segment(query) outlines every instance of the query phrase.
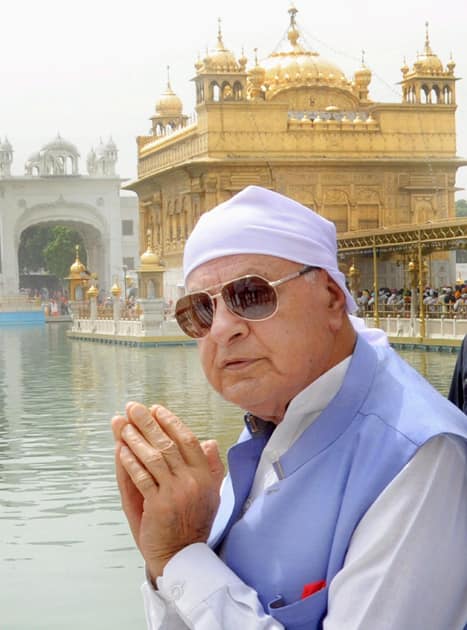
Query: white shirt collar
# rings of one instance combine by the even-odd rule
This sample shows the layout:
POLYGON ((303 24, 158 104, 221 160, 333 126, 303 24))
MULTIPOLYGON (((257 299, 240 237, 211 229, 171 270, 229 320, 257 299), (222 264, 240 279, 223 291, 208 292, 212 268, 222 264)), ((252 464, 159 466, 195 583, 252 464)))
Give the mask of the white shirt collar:
POLYGON ((282 421, 276 427, 262 453, 256 472, 249 499, 246 508, 255 497, 277 480, 272 464, 280 458, 312 423, 337 393, 341 386, 351 360, 351 355, 329 370, 299 393, 290 403, 282 421))
POLYGON ((300 392, 290 403, 282 421, 278 424, 266 446, 267 451, 273 449, 280 455, 286 451, 329 403, 341 387, 351 359, 350 355, 326 372, 300 392))

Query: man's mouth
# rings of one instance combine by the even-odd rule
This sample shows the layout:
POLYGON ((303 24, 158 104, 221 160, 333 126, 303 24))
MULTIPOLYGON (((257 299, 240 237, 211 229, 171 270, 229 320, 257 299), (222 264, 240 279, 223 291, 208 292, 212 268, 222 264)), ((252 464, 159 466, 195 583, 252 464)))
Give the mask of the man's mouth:
POLYGON ((257 359, 247 358, 239 358, 237 359, 227 360, 222 363, 222 368, 228 370, 238 370, 242 369, 247 368, 256 363, 257 359))

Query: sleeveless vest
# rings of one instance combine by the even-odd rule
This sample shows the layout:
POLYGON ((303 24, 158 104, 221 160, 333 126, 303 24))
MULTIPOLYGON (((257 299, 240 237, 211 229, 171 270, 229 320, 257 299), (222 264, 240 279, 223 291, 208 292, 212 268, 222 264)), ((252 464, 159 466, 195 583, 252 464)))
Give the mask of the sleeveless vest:
POLYGON ((342 567, 352 535, 361 518, 381 493, 426 441, 439 434, 452 434, 467 437, 467 418, 441 395, 390 348, 375 348, 359 337, 342 388, 326 408, 275 465, 279 480, 258 497, 243 514, 242 509, 250 490, 261 453, 271 433, 271 424, 260 421, 242 433, 240 440, 228 453, 229 475, 224 485, 221 504, 209 540, 212 548, 219 549, 222 542, 222 559, 244 582, 256 590, 265 611, 282 623, 289 630, 319 630, 327 611, 328 586, 301 600, 304 585, 322 580, 328 585, 342 567))

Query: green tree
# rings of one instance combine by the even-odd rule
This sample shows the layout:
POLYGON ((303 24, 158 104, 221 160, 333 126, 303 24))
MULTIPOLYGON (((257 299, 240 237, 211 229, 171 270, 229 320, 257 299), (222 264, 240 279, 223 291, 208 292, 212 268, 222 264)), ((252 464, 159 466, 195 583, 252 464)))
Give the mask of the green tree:
POLYGON ((83 242, 81 236, 75 231, 69 228, 62 226, 55 226, 52 230, 51 239, 43 250, 44 257, 48 271, 61 280, 68 276, 70 268, 75 259, 75 246, 80 245, 80 259, 82 263, 86 265, 87 257, 83 242))
POLYGON ((51 234, 52 228, 49 226, 40 225, 38 226, 32 226, 28 228, 22 233, 18 253, 18 258, 20 270, 26 272, 35 272, 45 268, 46 264, 43 251, 51 239, 51 234))
POLYGON ((456 201, 456 216, 461 217, 466 217, 467 215, 467 200, 465 199, 460 199, 456 201))

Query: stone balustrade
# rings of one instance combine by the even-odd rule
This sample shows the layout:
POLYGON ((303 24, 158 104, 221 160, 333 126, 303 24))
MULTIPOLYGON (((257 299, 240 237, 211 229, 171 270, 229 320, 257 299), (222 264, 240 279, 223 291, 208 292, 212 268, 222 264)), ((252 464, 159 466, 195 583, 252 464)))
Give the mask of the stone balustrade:
MULTIPOLYGON (((418 317, 405 317, 397 316, 379 317, 376 324, 376 318, 368 316, 363 318, 368 327, 378 327, 386 332, 387 336, 393 338, 417 338, 421 337, 421 319, 418 317)), ((467 333, 467 319, 451 318, 442 316, 438 318, 428 318, 424 320, 425 332, 424 339, 439 339, 462 340, 467 333)))
POLYGON ((75 309, 71 328, 68 334, 70 338, 101 340, 130 343, 132 342, 141 343, 148 341, 154 342, 158 340, 162 343, 166 340, 174 342, 190 341, 181 331, 176 321, 172 319, 166 319, 164 313, 164 302, 162 298, 150 299, 138 299, 137 304, 138 317, 134 319, 124 319, 120 317, 121 312, 119 308, 113 308, 114 317, 109 317, 107 312, 104 317, 99 317, 92 303, 95 298, 91 298, 90 309, 75 309))

